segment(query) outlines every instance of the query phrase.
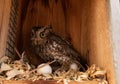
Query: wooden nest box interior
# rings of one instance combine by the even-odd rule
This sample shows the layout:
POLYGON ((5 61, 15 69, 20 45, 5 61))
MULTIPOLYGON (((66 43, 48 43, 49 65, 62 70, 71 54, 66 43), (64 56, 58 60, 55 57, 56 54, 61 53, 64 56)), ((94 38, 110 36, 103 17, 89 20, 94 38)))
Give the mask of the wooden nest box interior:
POLYGON ((30 40, 30 36, 31 30, 33 26, 39 26, 52 25, 53 29, 53 31, 64 38, 72 43, 76 50, 82 54, 83 58, 85 58, 87 61, 89 65, 95 64, 103 68, 107 71, 107 78, 109 82, 109 84, 115 84, 114 67, 113 62, 112 49, 110 40, 109 25, 109 7, 108 9, 109 2, 106 0, 0 0, 0 56, 6 56, 4 55, 10 56, 14 56, 14 47, 18 47, 16 48, 21 52, 26 51, 32 60, 35 64, 39 63, 35 60, 37 59, 32 59, 33 54, 31 53, 31 49, 29 48, 30 40))

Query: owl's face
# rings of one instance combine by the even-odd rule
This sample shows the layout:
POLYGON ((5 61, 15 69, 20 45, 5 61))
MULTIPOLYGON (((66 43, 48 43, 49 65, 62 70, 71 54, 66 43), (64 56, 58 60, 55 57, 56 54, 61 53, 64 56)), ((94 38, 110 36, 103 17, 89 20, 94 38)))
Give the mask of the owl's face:
POLYGON ((50 26, 44 26, 40 27, 33 27, 32 30, 31 38, 32 44, 33 45, 35 46, 44 44, 46 42, 47 38, 47 37, 52 30, 52 27, 50 26))

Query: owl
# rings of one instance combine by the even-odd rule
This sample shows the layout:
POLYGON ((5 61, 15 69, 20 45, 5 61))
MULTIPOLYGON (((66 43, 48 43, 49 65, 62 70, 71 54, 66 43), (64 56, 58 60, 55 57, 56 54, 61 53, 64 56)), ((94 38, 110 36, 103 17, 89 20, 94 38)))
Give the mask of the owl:
POLYGON ((52 31, 52 26, 48 26, 50 25, 46 26, 38 27, 33 27, 32 29, 31 40, 31 44, 33 48, 34 49, 36 54, 42 59, 46 62, 47 62, 51 61, 56 60, 56 64, 55 64, 53 65, 57 65, 57 64, 60 65, 59 69, 64 70, 69 70, 71 65, 74 64, 76 64, 79 70, 85 71, 86 68, 85 67, 83 63, 83 61, 81 57, 81 56, 69 42, 63 39, 63 38, 52 31))

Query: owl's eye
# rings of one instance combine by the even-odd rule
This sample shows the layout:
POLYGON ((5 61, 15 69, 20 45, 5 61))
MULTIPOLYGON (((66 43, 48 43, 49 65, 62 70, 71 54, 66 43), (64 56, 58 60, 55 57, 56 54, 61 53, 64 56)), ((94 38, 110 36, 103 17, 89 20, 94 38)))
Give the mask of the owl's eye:
POLYGON ((44 33, 40 33, 40 37, 42 38, 46 36, 45 35, 44 33))

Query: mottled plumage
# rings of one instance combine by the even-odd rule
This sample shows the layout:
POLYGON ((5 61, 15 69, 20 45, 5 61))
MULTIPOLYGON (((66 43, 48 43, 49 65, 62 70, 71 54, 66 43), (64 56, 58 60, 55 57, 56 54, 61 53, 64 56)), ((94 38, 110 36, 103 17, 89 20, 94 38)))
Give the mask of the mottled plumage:
POLYGON ((65 40, 64 40, 59 36, 53 32, 51 26, 45 26, 41 27, 33 27, 32 30, 32 38, 31 36, 32 45, 36 52, 43 60, 47 62, 50 61, 55 60, 62 65, 61 68, 61 69, 66 70, 68 70, 70 65, 70 64, 74 63, 78 64, 76 65, 83 70, 85 70, 85 69, 81 64, 80 54, 75 50, 71 44, 70 44, 65 40))

